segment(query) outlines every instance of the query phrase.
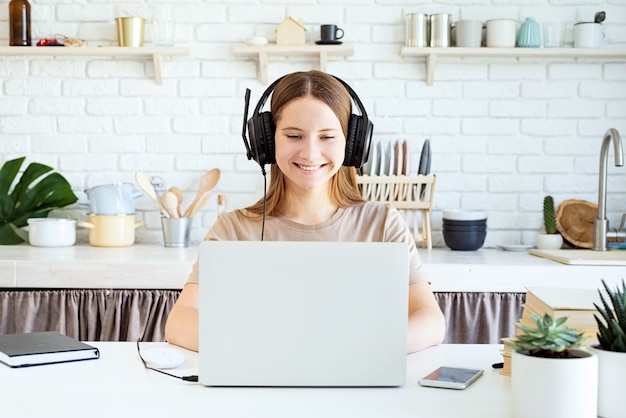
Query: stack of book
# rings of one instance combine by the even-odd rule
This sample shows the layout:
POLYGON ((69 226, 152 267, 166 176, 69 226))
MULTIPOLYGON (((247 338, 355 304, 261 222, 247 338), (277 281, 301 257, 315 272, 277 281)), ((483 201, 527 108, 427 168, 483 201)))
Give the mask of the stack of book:
MULTIPOLYGON (((530 316, 532 312, 541 317, 547 312, 554 318, 569 317, 564 325, 583 332, 589 343, 597 342, 597 324, 594 317, 597 311, 594 305, 602 306, 599 294, 597 289, 567 288, 532 287, 527 289, 526 296, 521 318, 518 324, 536 327, 530 316)), ((511 349, 505 345, 502 355, 505 363, 501 373, 505 375, 511 375, 511 349)), ((503 338, 501 342, 505 343, 509 338, 503 338)))

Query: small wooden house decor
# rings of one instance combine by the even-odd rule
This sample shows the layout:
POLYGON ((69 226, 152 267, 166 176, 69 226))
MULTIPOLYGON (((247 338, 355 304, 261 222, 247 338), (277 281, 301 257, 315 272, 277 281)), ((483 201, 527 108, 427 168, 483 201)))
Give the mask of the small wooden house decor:
POLYGON ((306 28, 297 20, 291 17, 288 17, 277 26, 275 30, 277 35, 276 40, 277 45, 305 45, 305 36, 306 28))

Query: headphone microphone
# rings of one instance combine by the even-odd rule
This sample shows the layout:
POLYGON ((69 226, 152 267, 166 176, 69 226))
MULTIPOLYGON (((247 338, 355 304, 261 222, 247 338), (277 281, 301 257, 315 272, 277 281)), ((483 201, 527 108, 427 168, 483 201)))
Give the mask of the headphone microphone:
POLYGON ((246 149, 246 155, 249 161, 252 159, 252 155, 248 140, 246 136, 247 120, 248 113, 250 100, 251 90, 247 88, 245 96, 245 104, 243 121, 242 134, 243 141, 246 149))

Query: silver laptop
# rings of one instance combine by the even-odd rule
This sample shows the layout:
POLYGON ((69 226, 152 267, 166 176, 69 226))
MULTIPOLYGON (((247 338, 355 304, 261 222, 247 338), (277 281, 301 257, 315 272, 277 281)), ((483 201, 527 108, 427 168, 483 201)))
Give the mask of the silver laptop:
POLYGON ((382 387, 404 385, 406 377, 408 294, 408 248, 403 243, 212 241, 205 241, 199 247, 199 382, 208 386, 382 387))

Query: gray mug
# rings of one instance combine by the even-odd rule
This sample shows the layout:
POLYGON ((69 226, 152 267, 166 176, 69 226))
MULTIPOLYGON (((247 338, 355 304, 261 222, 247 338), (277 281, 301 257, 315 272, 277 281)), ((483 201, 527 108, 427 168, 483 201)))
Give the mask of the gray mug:
POLYGON ((321 41, 325 42, 329 42, 336 41, 344 37, 344 31, 336 25, 332 24, 326 24, 320 26, 320 33, 321 41))

